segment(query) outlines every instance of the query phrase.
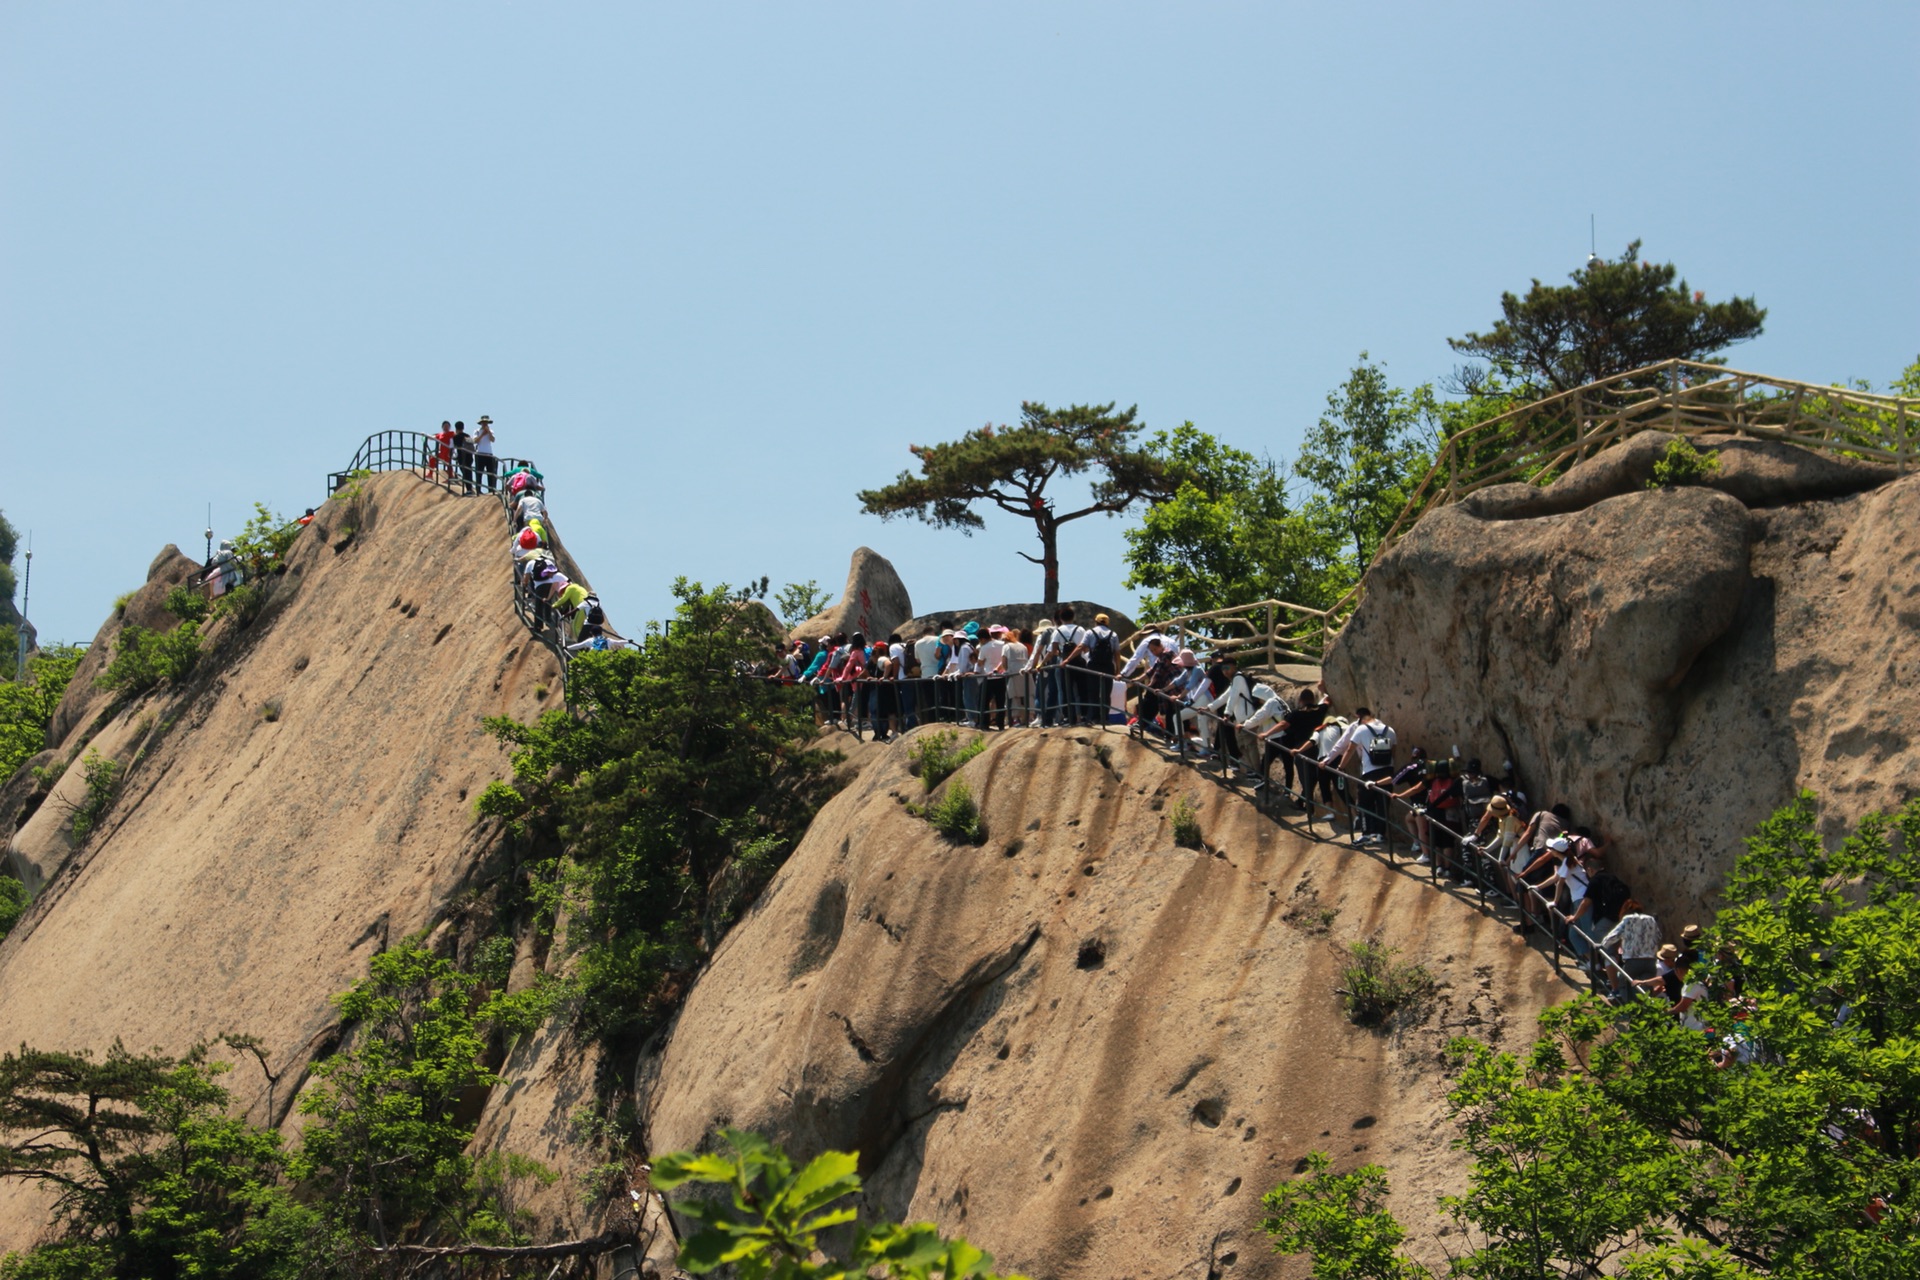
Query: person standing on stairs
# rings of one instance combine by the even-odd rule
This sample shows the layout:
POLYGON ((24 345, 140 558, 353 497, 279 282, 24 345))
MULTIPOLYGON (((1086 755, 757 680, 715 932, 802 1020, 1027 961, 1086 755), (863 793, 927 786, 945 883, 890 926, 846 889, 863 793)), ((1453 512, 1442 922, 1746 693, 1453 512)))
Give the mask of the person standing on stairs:
POLYGON ((496 493, 498 478, 498 465, 495 450, 495 435, 490 417, 482 414, 477 423, 478 428, 473 438, 473 454, 478 475, 483 481, 487 494, 496 493))

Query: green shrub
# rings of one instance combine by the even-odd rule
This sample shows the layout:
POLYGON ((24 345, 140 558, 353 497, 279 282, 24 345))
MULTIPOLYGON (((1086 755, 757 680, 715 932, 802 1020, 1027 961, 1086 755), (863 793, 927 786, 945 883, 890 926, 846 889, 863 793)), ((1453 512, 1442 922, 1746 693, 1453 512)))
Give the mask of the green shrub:
POLYGON ((1661 458, 1655 462, 1652 479, 1647 482, 1647 489, 1656 489, 1701 484, 1720 469, 1720 459, 1717 453, 1701 453, 1687 439, 1679 438, 1670 442, 1661 458))
POLYGON ((956 730, 947 728, 925 735, 914 743, 909 753, 910 767, 917 771, 929 793, 954 772, 985 749, 985 737, 976 737, 963 745, 957 745, 960 736, 956 730))
POLYGON ((116 617, 124 617, 126 609, 137 592, 137 588, 117 596, 113 603, 114 612, 116 617))
POLYGON ((957 842, 978 845, 985 842, 986 830, 976 803, 965 780, 955 779, 939 797, 922 810, 928 822, 944 836, 957 842))
POLYGON ((1341 970, 1342 986, 1338 989, 1350 1019, 1358 1025, 1371 1026, 1380 1024, 1399 1008, 1425 996, 1433 986, 1431 975, 1420 965, 1395 961, 1400 949, 1385 946, 1376 941, 1355 941, 1348 945, 1349 961, 1341 970))
POLYGON ((164 608, 180 620, 190 622, 201 622, 208 616, 209 603, 201 591, 190 585, 182 584, 171 589, 164 602, 164 608))
POLYGON ((1185 797, 1180 797, 1175 803, 1169 815, 1174 839, 1176 846, 1196 850, 1204 848, 1204 841, 1195 806, 1185 797))
POLYGON ((263 703, 260 713, 261 720, 268 723, 277 722, 283 713, 283 701, 279 698, 272 698, 263 703))
POLYGON ((24 885, 18 880, 9 875, 0 874, 0 938, 4 938, 24 913, 29 903, 30 898, 24 885))
POLYGON ((136 696, 164 683, 179 683, 189 675, 197 662, 199 651, 199 624, 190 621, 182 623, 171 632, 156 632, 134 625, 125 626, 116 642, 115 656, 96 681, 98 687, 136 696))
POLYGON ((83 797, 74 808, 69 826, 75 843, 83 841, 97 827, 117 792, 123 768, 118 762, 89 749, 82 761, 85 790, 83 797))
POLYGON ((48 725, 83 654, 79 649, 60 647, 43 652, 28 660, 27 680, 0 681, 0 782, 9 777, 31 757, 45 749, 48 725))
POLYGON ((232 617, 237 628, 243 629, 257 619, 267 602, 266 588, 262 583, 246 582, 229 589, 212 603, 212 612, 215 617, 232 617))

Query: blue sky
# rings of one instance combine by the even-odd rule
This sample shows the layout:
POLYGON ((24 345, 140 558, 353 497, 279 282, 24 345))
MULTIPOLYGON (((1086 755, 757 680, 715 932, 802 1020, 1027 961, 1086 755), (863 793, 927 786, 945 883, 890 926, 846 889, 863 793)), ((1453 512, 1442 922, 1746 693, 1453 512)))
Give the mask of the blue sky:
MULTIPOLYGON (((1711 295, 1752 294, 1771 311, 1764 337, 1731 353, 1735 365, 1805 379, 1890 378, 1920 352, 1920 243, 1913 216, 1920 137, 1920 6, 1887 4, 968 4, 74 4, 10 0, 0 18, 0 506, 36 543, 33 615, 46 638, 86 638, 165 541, 196 551, 208 501, 224 534, 259 500, 297 514, 368 433, 493 415, 505 451, 532 454, 548 474, 555 517, 616 619, 628 629, 666 609, 671 578, 817 580, 837 593, 851 549, 867 543, 894 560, 922 610, 1038 598, 1029 526, 993 516, 974 538, 861 516, 854 495, 910 465, 906 446, 1014 417, 1020 400, 1136 402, 1152 427, 1185 420, 1284 461, 1363 348, 1405 384, 1442 377, 1455 362, 1443 339, 1489 323, 1501 292, 1578 268, 1593 214, 1605 254, 1635 238, 1711 295)), ((1091 519, 1063 534, 1063 591, 1126 606, 1120 520, 1091 519)))

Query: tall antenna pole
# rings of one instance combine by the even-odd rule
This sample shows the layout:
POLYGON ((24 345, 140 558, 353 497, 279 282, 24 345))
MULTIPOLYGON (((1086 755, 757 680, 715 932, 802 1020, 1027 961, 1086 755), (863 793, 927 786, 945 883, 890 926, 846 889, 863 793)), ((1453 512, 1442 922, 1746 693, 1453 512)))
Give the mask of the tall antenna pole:
POLYGON ((207 516, 204 534, 206 542, 206 552, 203 564, 211 564, 211 540, 212 536, 211 521, 211 506, 210 501, 207 505, 207 516))
POLYGON ((1595 231, 1596 223, 1594 214, 1590 213, 1590 253, 1587 262, 1588 269, 1591 270, 1600 260, 1597 254, 1597 237, 1595 231))

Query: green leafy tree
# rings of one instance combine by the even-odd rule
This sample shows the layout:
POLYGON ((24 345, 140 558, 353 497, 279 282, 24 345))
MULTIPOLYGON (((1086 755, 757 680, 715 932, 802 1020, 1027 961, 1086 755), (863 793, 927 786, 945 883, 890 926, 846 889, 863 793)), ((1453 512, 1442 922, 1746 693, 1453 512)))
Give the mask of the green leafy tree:
POLYGON ((479 978, 409 942, 371 958, 368 977, 334 999, 344 1023, 355 1033, 351 1047, 316 1063, 311 1072, 318 1084, 303 1095, 299 1110, 312 1118, 293 1162, 293 1174, 321 1197, 341 1228, 383 1249, 407 1229, 450 1235, 461 1242, 516 1244, 520 1238, 484 1170, 466 1152, 476 1116, 464 1103, 500 1081, 481 1061, 495 1030, 529 1029, 545 1015, 548 997, 543 991, 483 997, 479 978))
MULTIPOLYGON (((1705 947, 1707 999, 1698 1006, 1707 1033, 1681 1026, 1664 1002, 1642 998, 1616 1009, 1589 995, 1549 1011, 1530 1053, 1504 1053, 1464 1040, 1454 1046, 1461 1069, 1448 1103, 1471 1165, 1464 1190, 1441 1201, 1464 1244, 1449 1274, 1495 1280, 1584 1275, 1705 1280, 1903 1277, 1920 1270, 1920 931, 1920 799, 1891 816, 1873 815, 1829 848, 1813 796, 1804 793, 1762 825, 1737 863, 1705 947)), ((1299 1180, 1269 1194, 1267 1226, 1279 1248, 1313 1252, 1316 1276, 1411 1276, 1425 1271, 1397 1250, 1403 1231, 1384 1210, 1385 1172, 1375 1166, 1337 1175, 1323 1157, 1299 1180)))
POLYGON ((226 1066, 208 1060, 202 1045, 180 1058, 132 1054, 117 1044, 104 1056, 23 1049, 0 1059, 0 1177, 44 1186, 54 1194, 52 1240, 0 1262, 0 1276, 10 1280, 94 1280, 99 1277, 289 1278, 298 1274, 316 1218, 288 1195, 280 1180, 286 1162, 276 1133, 255 1129, 225 1113, 230 1094, 218 1081, 226 1066))
POLYGON ((1141 502, 1171 496, 1177 484, 1164 459, 1135 443, 1141 429, 1135 407, 1116 414, 1112 403, 1053 409, 1039 402, 1025 402, 1018 426, 983 426, 950 443, 908 447, 919 461, 920 473, 902 472, 891 485, 858 493, 864 512, 888 518, 909 514, 940 528, 956 528, 967 534, 985 525, 975 506, 988 503, 1013 516, 1032 521, 1042 549, 1041 556, 1020 555, 1043 568, 1045 604, 1059 601, 1058 533, 1061 525, 1097 514, 1116 515, 1141 502), (1091 495, 1086 505, 1067 512, 1057 511, 1046 490, 1057 477, 1091 475, 1091 495))
POLYGON ((568 907, 567 943, 578 950, 586 1026, 605 1038, 631 1038, 656 1023, 672 1003, 676 977, 696 967, 744 902, 770 876, 833 788, 826 770, 836 756, 810 747, 813 724, 807 693, 742 674, 774 652, 779 638, 724 585, 709 591, 682 578, 672 588, 679 602, 670 628, 652 623, 636 649, 580 655, 569 668, 569 708, 552 710, 531 725, 496 717, 486 727, 511 747, 517 785, 483 791, 484 811, 521 824, 535 848, 532 891, 543 918, 568 907))
POLYGON ((0 781, 9 777, 29 759, 46 748, 46 736, 54 714, 84 654, 75 647, 41 651, 28 660, 27 680, 0 682, 0 781))
MULTIPOLYGON (((14 602, 17 583, 13 562, 18 544, 18 531, 0 511, 0 623, 12 626, 21 621, 14 602)), ((9 671, 13 661, 13 656, 10 652, 7 657, 9 671)))
POLYGON ((847 1202, 861 1191, 856 1154, 828 1151, 797 1170, 788 1155, 758 1135, 725 1129, 718 1134, 723 1151, 705 1154, 669 1153, 655 1160, 650 1181, 662 1192, 689 1185, 714 1188, 719 1194, 682 1198, 677 1210, 702 1225, 680 1245, 679 1266, 696 1275, 727 1268, 742 1280, 965 1280, 996 1280, 991 1257, 962 1239, 944 1239, 932 1224, 900 1225, 882 1222, 856 1226, 849 1247, 831 1251, 823 1246, 821 1235, 857 1222, 857 1211, 847 1202))
POLYGON ((1431 463, 1439 416, 1439 404, 1428 384, 1407 391, 1388 384, 1384 368, 1363 353, 1344 384, 1327 395, 1327 410, 1306 434, 1293 473, 1313 486, 1319 505, 1310 515, 1353 549, 1347 568, 1349 585, 1365 570, 1431 463))
POLYGON ((1147 447, 1181 478, 1171 497, 1147 507, 1137 528, 1127 530, 1128 587, 1140 592, 1144 615, 1157 618, 1213 611, 1264 599, 1276 599, 1324 609, 1350 584, 1339 537, 1324 518, 1325 503, 1301 510, 1291 503, 1277 468, 1186 423, 1171 432, 1157 432, 1147 447))
POLYGON ((831 598, 826 591, 820 589, 816 580, 810 579, 805 584, 789 583, 775 594, 775 607, 782 620, 789 628, 817 615, 830 603, 831 598))
POLYGON ((1596 258, 1570 275, 1571 285, 1548 286, 1535 279, 1525 297, 1502 293, 1502 317, 1488 331, 1448 340, 1454 351, 1484 360, 1501 375, 1524 384, 1531 398, 1552 394, 1668 359, 1712 360, 1717 351, 1760 335, 1767 312, 1750 297, 1712 303, 1679 278, 1674 266, 1639 261, 1640 241, 1634 241, 1617 261, 1596 258))

